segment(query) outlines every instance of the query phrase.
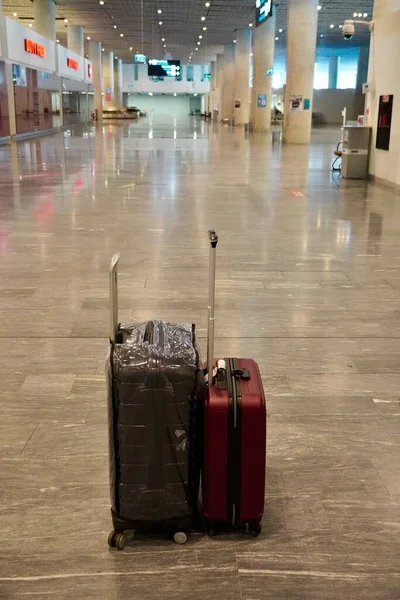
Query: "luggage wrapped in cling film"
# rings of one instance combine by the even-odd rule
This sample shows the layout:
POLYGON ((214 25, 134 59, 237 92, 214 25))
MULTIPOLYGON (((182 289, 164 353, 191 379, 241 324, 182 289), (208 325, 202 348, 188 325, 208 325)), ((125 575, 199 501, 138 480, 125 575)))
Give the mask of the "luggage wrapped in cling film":
POLYGON ((196 512, 199 487, 202 446, 200 437, 201 427, 199 423, 205 391, 204 377, 196 344, 194 326, 189 324, 174 324, 161 321, 152 321, 139 325, 118 326, 111 342, 106 367, 108 393, 110 484, 113 522, 116 533, 131 529, 141 530, 190 528, 196 512))

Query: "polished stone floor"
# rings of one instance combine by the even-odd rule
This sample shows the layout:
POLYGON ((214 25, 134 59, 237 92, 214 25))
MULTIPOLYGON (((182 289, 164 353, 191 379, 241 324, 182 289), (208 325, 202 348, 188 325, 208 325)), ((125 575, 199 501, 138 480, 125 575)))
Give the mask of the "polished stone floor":
POLYGON ((194 120, 159 118, 154 121, 106 124, 103 129, 81 129, 0 148, 0 599, 11 600, 30 597, 55 600, 397 600, 400 596, 400 198, 391 190, 332 177, 330 163, 340 132, 323 129, 314 133, 311 147, 272 146, 264 135, 246 138, 242 131, 194 120), (205 231, 212 226, 220 232, 216 354, 247 355, 259 360, 268 400, 269 423, 266 511, 260 539, 231 534, 210 539, 198 535, 182 548, 166 540, 138 539, 122 553, 109 551, 106 539, 111 528, 108 493, 107 420, 104 374, 108 329, 108 263, 113 252, 122 251, 120 286, 121 320, 156 317, 197 322, 203 352, 205 345, 208 246, 205 231))

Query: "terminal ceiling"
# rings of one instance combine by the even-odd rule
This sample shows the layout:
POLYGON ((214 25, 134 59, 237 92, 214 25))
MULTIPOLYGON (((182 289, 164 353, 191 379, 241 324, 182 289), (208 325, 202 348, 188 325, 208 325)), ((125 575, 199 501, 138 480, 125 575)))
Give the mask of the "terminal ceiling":
MULTIPOLYGON (((88 37, 93 40, 101 41, 105 51, 112 51, 125 61, 131 61, 133 52, 143 52, 148 56, 161 57, 168 51, 173 57, 186 62, 193 52, 193 62, 201 62, 214 58, 216 53, 222 52, 222 46, 233 42, 236 30, 248 27, 250 22, 254 22, 255 0, 211 0, 209 8, 205 7, 205 0, 143 0, 143 46, 142 41, 142 19, 141 0, 105 0, 102 6, 98 0, 56 0, 57 36, 61 43, 66 45, 66 18, 70 24, 85 26, 85 43, 88 37), (201 17, 206 17, 206 21, 202 22, 201 17)), ((353 18, 353 13, 367 13, 370 19, 373 11, 373 0, 320 0, 322 8, 319 12, 318 46, 336 49, 344 47, 369 45, 369 34, 366 28, 358 28, 355 38, 349 43, 344 42, 339 26, 346 18, 353 18)), ((33 3, 29 0, 3 0, 3 12, 7 17, 17 13, 17 17, 24 24, 33 23, 33 3)), ((277 51, 283 52, 286 42, 288 0, 276 0, 277 51)))

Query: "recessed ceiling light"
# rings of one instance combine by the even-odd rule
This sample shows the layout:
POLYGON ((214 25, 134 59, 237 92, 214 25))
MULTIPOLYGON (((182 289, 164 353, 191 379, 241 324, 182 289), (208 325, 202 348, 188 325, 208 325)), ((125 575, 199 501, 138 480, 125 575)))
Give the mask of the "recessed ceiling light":
POLYGON ((87 36, 87 40, 90 41, 91 37, 89 36, 87 36))
POLYGON ((275 40, 278 41, 279 39, 278 35, 277 37, 276 35, 275 40))
POLYGON ((205 25, 203 28, 203 31, 206 31, 207 29, 207 28, 205 25))
POLYGON ((206 19, 205 15, 204 17, 203 15, 201 18, 201 21, 205 21, 206 19))
POLYGON ((64 20, 64 23, 68 23, 68 19, 66 17, 64 20))
POLYGON ((118 58, 118 56, 115 56, 116 61, 118 58))
POLYGON ((18 16, 17 12, 13 12, 13 16, 16 17, 18 16))
POLYGON ((205 5, 208 9, 209 8, 211 3, 210 2, 206 2, 205 5))
POLYGON ((120 35, 121 38, 125 36, 124 35, 122 32, 120 35))
POLYGON ((342 23, 341 25, 340 23, 339 28, 342 29, 343 27, 342 23))
POLYGON ((198 48, 196 46, 195 50, 198 51, 198 48))
POLYGON ((362 17, 362 13, 358 13, 358 17, 361 18, 362 17))
POLYGON ((323 38, 324 36, 324 34, 321 34, 320 37, 323 38))
POLYGON ((157 12, 159 13, 157 14, 162 14, 162 10, 160 9, 159 8, 157 12))
POLYGON ((237 40, 235 39, 234 38, 233 43, 236 44, 237 40))
POLYGON ((175 98, 177 95, 177 93, 174 93, 175 98))
POLYGON ((282 27, 280 30, 279 28, 279 33, 282 33, 283 31, 282 27))
POLYGON ((197 96, 199 94, 195 93, 194 92, 194 96, 197 96))
POLYGON ((355 19, 358 15, 359 14, 355 12, 354 14, 353 12, 353 16, 355 19))
POLYGON ((104 0, 99 0, 99 4, 102 5, 104 5, 105 1, 104 3, 104 0))
POLYGON ((117 25, 112 26, 115 28, 113 29, 117 29, 117 25))
POLYGON ((159 21, 159 22, 160 27, 163 23, 162 21, 159 21))
POLYGON ((133 47, 130 47, 130 51, 134 50, 133 49, 133 47))
POLYGON ((29 27, 32 28, 34 26, 31 24, 29 24, 29 27))
POLYGON ((58 43, 61 41, 58 39, 55 41, 58 43))
POLYGON ((320 5, 318 5, 318 10, 321 10, 322 8, 322 6, 320 5))
POLYGON ((201 35, 199 35, 199 39, 203 39, 203 36, 201 35))
POLYGON ((333 24, 331 24, 330 27, 332 29, 336 26, 333 24))
POLYGON ((368 13, 366 11, 364 14, 363 12, 363 17, 366 18, 368 17, 368 13))
POLYGON ((197 45, 201 45, 201 42, 199 41, 198 40, 197 45))
POLYGON ((250 53, 250 56, 253 57, 255 55, 252 53, 250 53))
POLYGON ((249 26, 250 28, 253 27, 253 23, 249 23, 249 26))

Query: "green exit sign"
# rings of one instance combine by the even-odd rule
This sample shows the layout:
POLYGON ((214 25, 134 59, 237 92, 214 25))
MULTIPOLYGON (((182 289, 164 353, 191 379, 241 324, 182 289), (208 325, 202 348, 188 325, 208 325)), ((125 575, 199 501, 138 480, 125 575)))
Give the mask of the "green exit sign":
POLYGON ((204 77, 205 80, 210 80, 212 79, 212 75, 210 74, 205 74, 204 77))

